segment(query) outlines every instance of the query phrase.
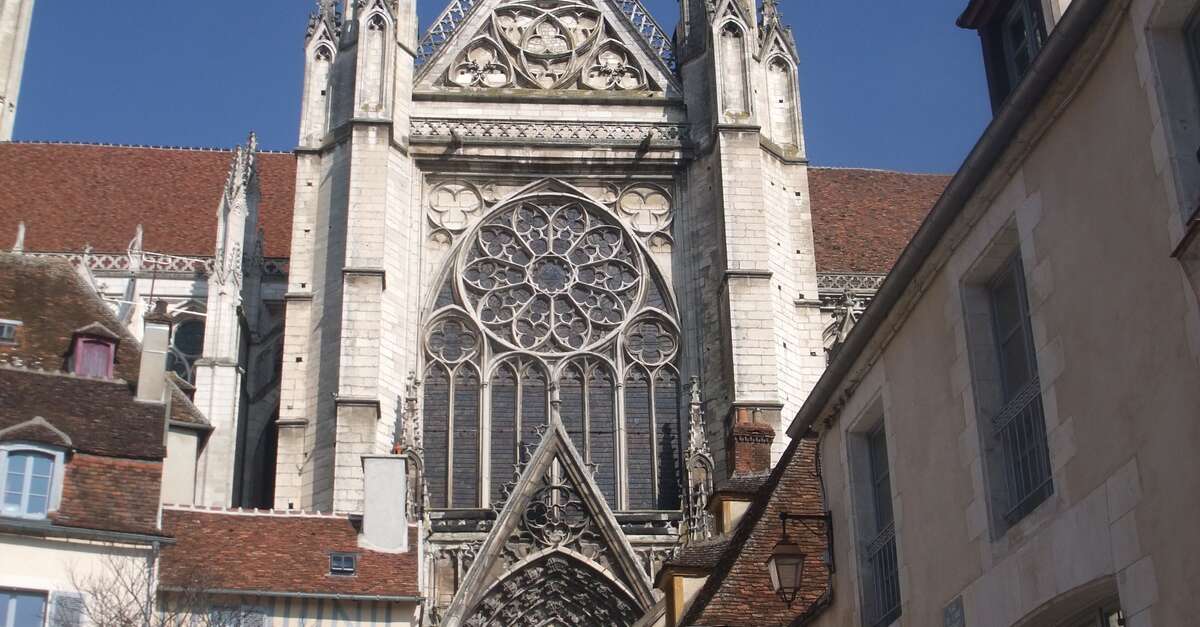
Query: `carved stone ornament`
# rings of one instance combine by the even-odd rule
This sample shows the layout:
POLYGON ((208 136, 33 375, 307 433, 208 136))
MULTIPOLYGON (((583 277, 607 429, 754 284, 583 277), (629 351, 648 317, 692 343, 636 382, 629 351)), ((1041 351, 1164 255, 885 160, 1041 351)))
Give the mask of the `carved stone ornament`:
POLYGON ((669 228, 672 217, 672 203, 670 195, 665 189, 656 185, 638 184, 626 188, 621 194, 616 206, 621 215, 625 217, 635 231, 642 235, 649 235, 669 228))
POLYGON ((428 193, 429 220, 437 227, 456 234, 466 229, 483 210, 485 206, 483 195, 473 184, 459 181, 450 181, 436 184, 428 193))
POLYGON ((503 578, 491 588, 464 624, 471 627, 612 626, 631 626, 642 613, 632 598, 617 585, 581 561, 563 553, 552 553, 503 578))
POLYGON ((565 0, 510 0, 496 8, 480 36, 461 51, 450 67, 446 80, 449 86, 476 88, 516 87, 546 89, 637 90, 650 88, 646 73, 626 46, 611 37, 600 10, 592 2, 565 0))
POLYGON ((466 246, 459 270, 464 293, 485 329, 493 337, 512 348, 542 353, 562 353, 585 349, 606 341, 629 316, 640 297, 644 280, 641 255, 631 238, 607 216, 578 201, 547 198, 520 202, 486 218, 466 246))

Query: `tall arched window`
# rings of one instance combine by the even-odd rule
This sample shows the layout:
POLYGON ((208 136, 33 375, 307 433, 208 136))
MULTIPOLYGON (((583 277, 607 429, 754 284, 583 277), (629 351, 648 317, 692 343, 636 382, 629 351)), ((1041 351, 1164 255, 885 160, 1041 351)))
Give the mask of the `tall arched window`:
POLYGON ((388 22, 381 14, 375 13, 366 20, 366 27, 362 34, 364 40, 360 45, 360 52, 363 56, 361 80, 360 107, 368 112, 381 110, 384 104, 384 78, 387 65, 388 22))
POLYGON ((767 95, 771 138, 777 143, 784 146, 798 146, 797 109, 797 92, 794 85, 794 72, 791 65, 781 57, 776 56, 767 63, 767 95))
POLYGON ((598 488, 613 509, 678 509, 683 460, 678 377, 673 365, 678 353, 678 332, 668 291, 643 247, 607 209, 581 197, 549 192, 502 203, 465 236, 448 263, 425 335, 424 434, 427 480, 432 508, 486 507, 499 503, 552 415, 563 425, 584 462, 592 467, 598 488), (488 384, 483 392, 478 373, 484 373, 488 384))
POLYGON ((748 114, 750 110, 748 94, 748 69, 746 55, 744 30, 735 22, 727 22, 721 29, 719 35, 719 57, 721 69, 721 81, 722 105, 725 113, 737 116, 748 114))

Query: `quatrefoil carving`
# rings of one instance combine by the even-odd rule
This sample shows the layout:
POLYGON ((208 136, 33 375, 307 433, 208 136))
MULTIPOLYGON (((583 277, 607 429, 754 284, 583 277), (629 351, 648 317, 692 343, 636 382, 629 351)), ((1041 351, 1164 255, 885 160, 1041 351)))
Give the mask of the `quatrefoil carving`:
POLYGON ((446 82, 453 86, 479 88, 523 87, 541 89, 578 89, 626 91, 650 88, 650 81, 633 53, 614 36, 598 8, 587 1, 557 0, 512 0, 495 9, 482 35, 463 50, 448 71, 446 82))

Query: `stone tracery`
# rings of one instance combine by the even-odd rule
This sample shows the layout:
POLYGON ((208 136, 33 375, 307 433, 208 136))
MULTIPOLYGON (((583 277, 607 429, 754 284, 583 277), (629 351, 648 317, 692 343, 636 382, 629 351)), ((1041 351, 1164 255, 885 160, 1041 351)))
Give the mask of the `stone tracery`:
MULTIPOLYGON (((494 507, 508 497, 503 488, 525 457, 524 448, 535 440, 535 429, 557 414, 613 509, 679 509, 682 451, 678 376, 673 365, 679 354, 678 329, 668 295, 642 245, 611 211, 578 196, 543 192, 502 203, 469 228, 449 262, 448 280, 439 293, 425 339, 426 377, 424 411, 428 449, 432 507, 494 507), (471 504, 445 493, 464 494, 457 466, 487 469, 489 489, 480 478, 469 493, 481 497, 471 504), (628 461, 647 467, 635 483, 617 469, 628 461), (459 372, 479 373, 480 387, 473 378, 460 379, 459 372), (623 396, 620 389, 625 380, 634 381, 623 396)), ((462 184, 439 184, 434 189, 451 200, 466 192, 462 184)))
POLYGON ((653 88, 645 71, 626 46, 612 36, 600 11, 595 5, 584 0, 512 0, 496 8, 481 36, 461 51, 450 67, 445 81, 451 86, 488 88, 517 87, 540 89, 581 89, 627 91, 653 88))

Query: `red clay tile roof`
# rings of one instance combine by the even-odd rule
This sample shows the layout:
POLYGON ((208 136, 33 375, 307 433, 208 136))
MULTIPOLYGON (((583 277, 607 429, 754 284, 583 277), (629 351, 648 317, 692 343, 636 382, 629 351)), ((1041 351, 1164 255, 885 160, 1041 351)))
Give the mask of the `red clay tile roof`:
POLYGON ((817 268, 820 273, 858 273, 887 274, 949 182, 951 176, 918 174, 859 169, 813 168, 808 171, 817 268))
POLYGON ((163 549, 160 582, 166 587, 185 588, 200 582, 209 589, 321 594, 370 595, 415 597, 420 595, 417 585, 418 562, 416 527, 410 527, 410 550, 404 553, 385 553, 362 549, 358 544, 358 530, 347 516, 251 512, 246 513, 186 508, 165 508, 163 514, 163 530, 176 539, 176 543, 163 549), (357 574, 353 576, 334 576, 329 574, 329 556, 331 552, 357 553, 357 574))
POLYGON ((712 573, 688 608, 681 624, 711 626, 744 625, 789 625, 820 600, 827 590, 827 566, 822 562, 827 548, 820 521, 811 525, 817 533, 809 532, 798 523, 789 523, 789 535, 801 546, 808 557, 805 564, 805 579, 799 595, 790 608, 777 597, 772 588, 765 562, 782 535, 779 513, 784 511, 794 514, 819 514, 823 508, 819 482, 814 469, 816 462, 816 441, 809 439, 794 439, 730 537, 728 547, 712 569, 712 573))
POLYGON ((161 535, 157 524, 162 468, 162 462, 122 459, 76 453, 68 461, 64 478, 62 498, 59 509, 53 516, 54 524, 58 526, 161 535))
POLYGON ((693 542, 683 547, 677 556, 670 558, 664 565, 663 573, 669 569, 695 570, 707 572, 713 569, 728 547, 729 538, 723 536, 702 541, 693 542))
MULTIPOLYGON (((123 381, 119 387, 126 390, 124 402, 118 388, 106 387, 100 397, 114 410, 131 403, 140 368, 140 347, 137 341, 71 265, 61 259, 0 254, 0 318, 23 322, 17 329, 17 345, 0 345, 0 362, 52 371, 64 370, 72 336, 77 329, 100 326, 119 336, 112 376, 123 381)), ((208 424, 203 414, 170 382, 172 393, 171 419, 193 424, 208 424)), ((26 399, 22 406, 28 411, 49 418, 32 399, 26 399)), ((64 402, 55 411, 61 413, 82 410, 83 405, 64 402)), ((46 381, 43 385, 64 390, 66 386, 89 386, 89 384, 46 381)), ((53 406, 57 399, 51 394, 40 399, 53 406)), ((5 402, 0 401, 0 411, 5 410, 5 402)), ((79 446, 88 446, 84 437, 79 446)))
POLYGON ((21 359, 24 364, 38 366, 47 370, 62 370, 74 331, 98 323, 120 336, 114 367, 114 376, 129 381, 136 381, 140 357, 137 343, 72 266, 65 261, 0 253, 0 318, 15 320, 23 323, 17 330, 16 345, 0 345, 0 357, 21 359))
POLYGON ((127 383, 83 378, 65 374, 39 372, 0 366, 0 429, 12 427, 40 416, 70 438, 75 449, 93 454, 127 458, 161 460, 165 455, 165 411, 162 405, 136 402, 127 383))
MULTIPOLYGON (((97 252, 124 253, 139 224, 144 226, 143 248, 148 251, 189 256, 211 256, 215 247, 217 212, 233 155, 232 151, 69 144, 0 143, 0 247, 9 248, 15 240, 18 222, 26 222, 25 250, 46 252, 79 251, 89 244, 97 252)), ((265 256, 285 257, 289 256, 295 174, 295 156, 282 153, 260 153, 260 223, 265 231, 265 256)))

